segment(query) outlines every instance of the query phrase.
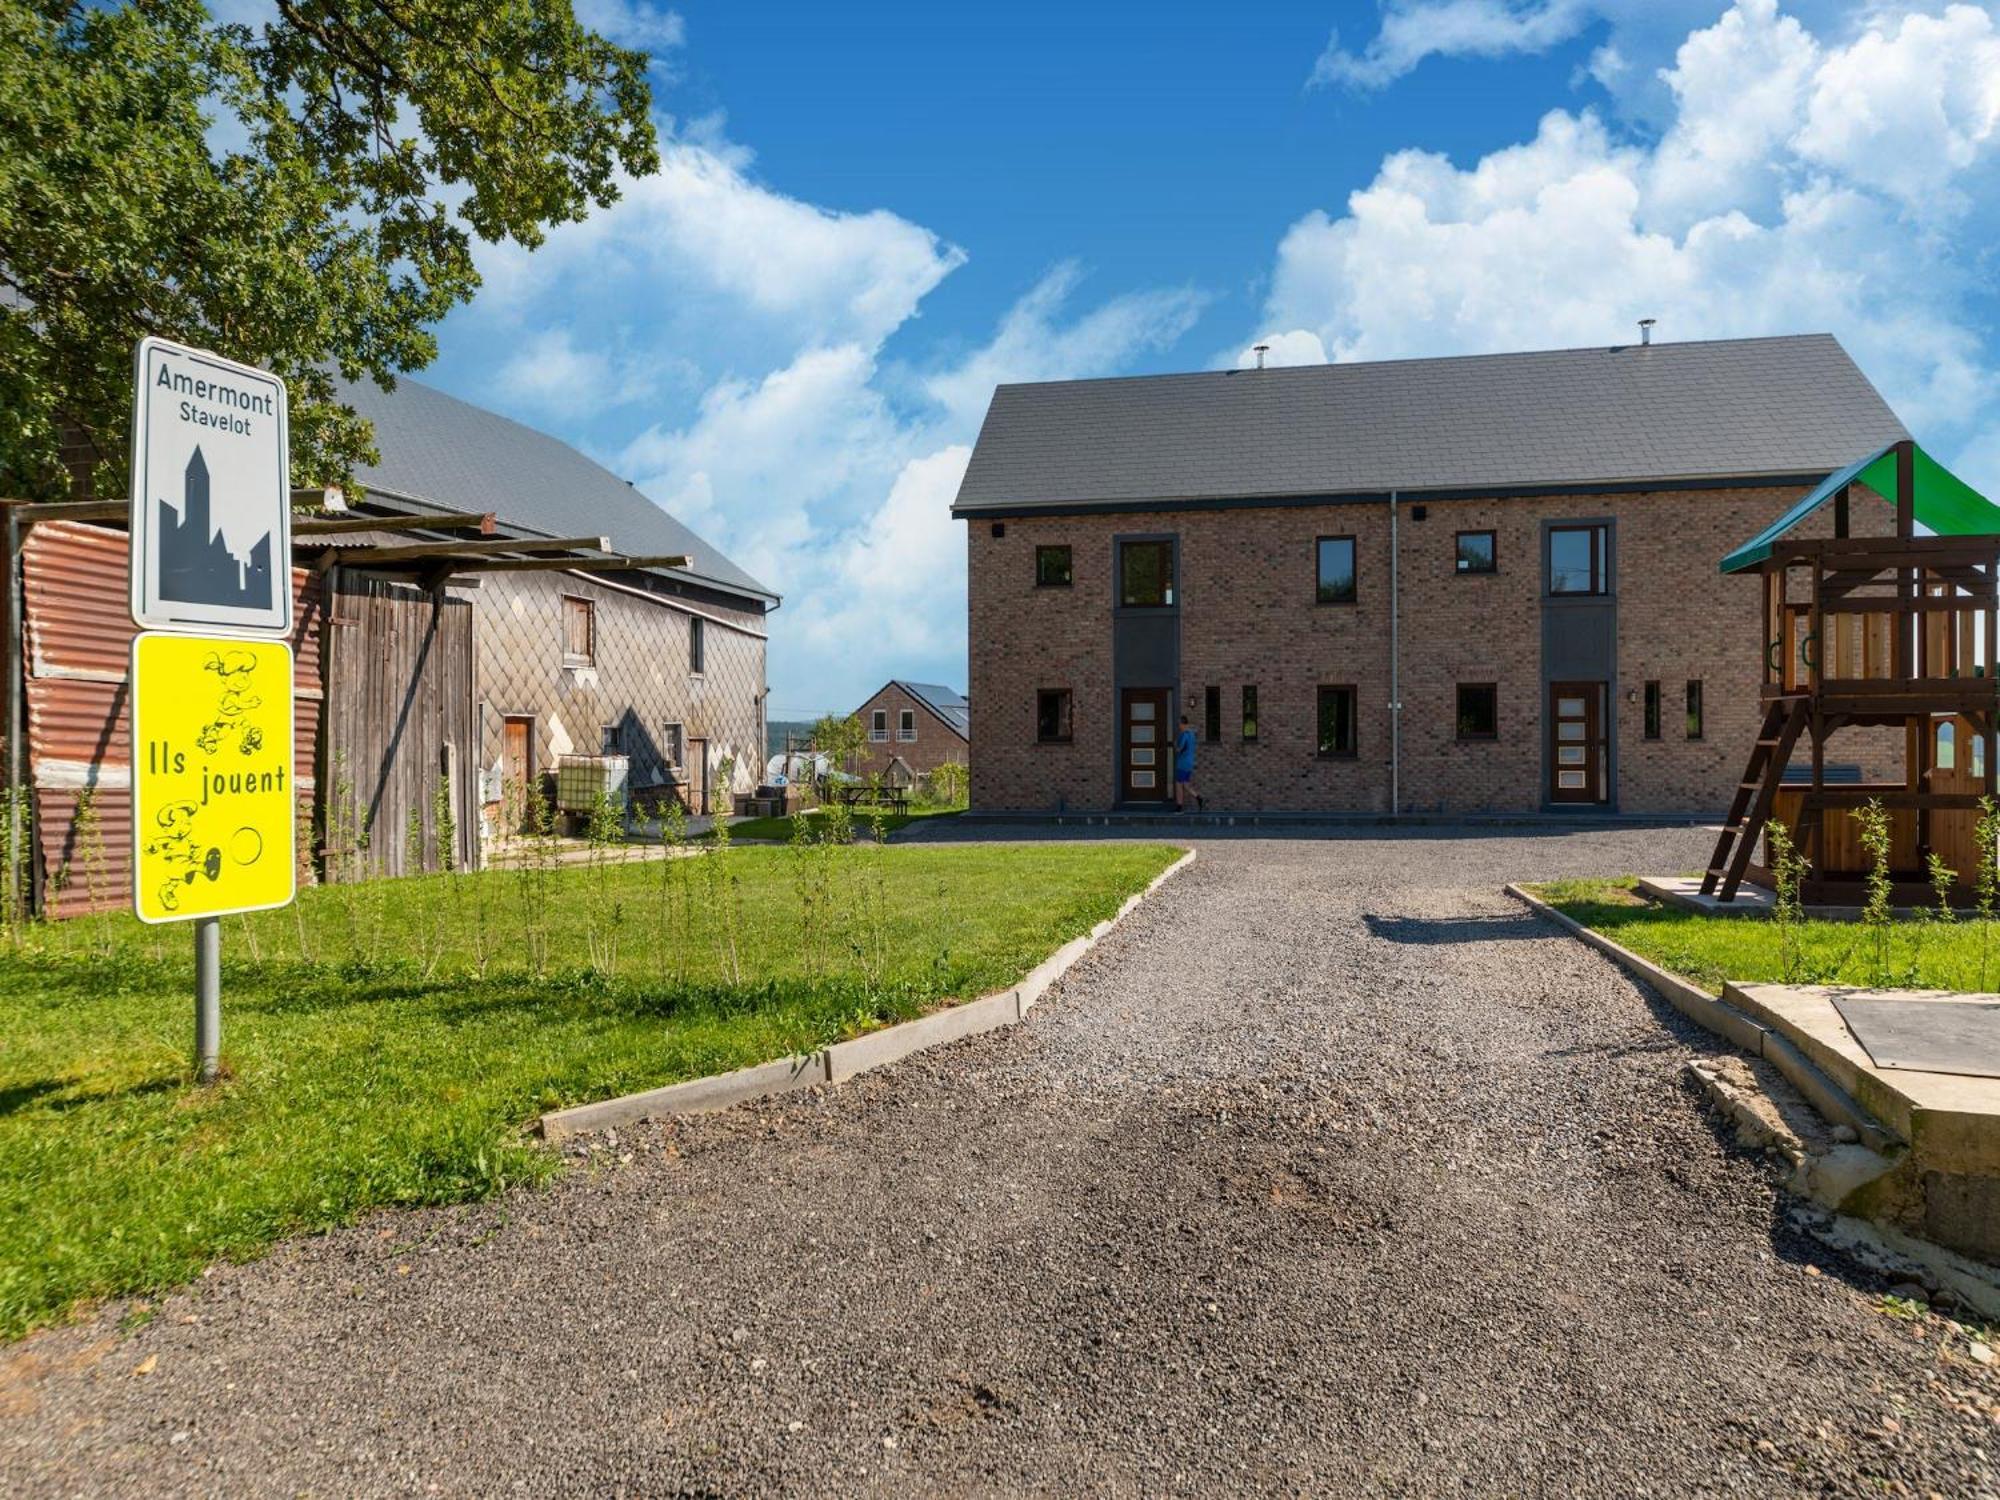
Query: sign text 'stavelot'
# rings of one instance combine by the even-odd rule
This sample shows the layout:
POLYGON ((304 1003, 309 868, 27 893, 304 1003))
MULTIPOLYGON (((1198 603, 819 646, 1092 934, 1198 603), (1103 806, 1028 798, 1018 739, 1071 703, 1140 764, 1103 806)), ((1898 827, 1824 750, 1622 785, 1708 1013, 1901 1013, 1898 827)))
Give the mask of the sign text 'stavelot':
POLYGON ((283 382, 265 372, 197 350, 149 337, 141 342, 136 355, 131 527, 132 615, 141 628, 233 630, 284 633, 291 627, 290 505, 286 392, 283 382))

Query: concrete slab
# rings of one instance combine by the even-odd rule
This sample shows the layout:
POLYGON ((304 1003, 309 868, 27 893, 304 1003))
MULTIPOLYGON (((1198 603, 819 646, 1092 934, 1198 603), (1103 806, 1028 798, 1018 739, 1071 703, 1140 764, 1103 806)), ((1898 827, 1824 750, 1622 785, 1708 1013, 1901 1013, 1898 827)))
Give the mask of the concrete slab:
POLYGON ((1641 876, 1637 883, 1641 892, 1665 904, 1707 915, 1729 916, 1746 915, 1768 915, 1774 903, 1772 892, 1744 882, 1731 902, 1722 902, 1717 896, 1700 892, 1701 876, 1641 876))
POLYGON ((738 1103, 827 1082, 826 1052, 813 1053, 545 1114, 540 1122, 542 1136, 552 1143, 580 1133, 606 1129, 646 1118, 719 1110, 738 1103))
POLYGON ((1849 987, 1729 983, 1725 986, 1724 999, 1795 1043, 1817 1066, 1913 1148, 1924 1170, 2000 1175, 2000 1080, 1946 1073, 1879 1068, 1842 1017, 1834 1001, 1846 997, 1991 1005, 1998 996, 1915 990, 1873 990, 1849 987))
POLYGON ((837 1044, 827 1049, 827 1081, 840 1083, 862 1072, 888 1064, 925 1048, 1018 1023, 1021 1013, 1016 991, 1010 989, 837 1044))

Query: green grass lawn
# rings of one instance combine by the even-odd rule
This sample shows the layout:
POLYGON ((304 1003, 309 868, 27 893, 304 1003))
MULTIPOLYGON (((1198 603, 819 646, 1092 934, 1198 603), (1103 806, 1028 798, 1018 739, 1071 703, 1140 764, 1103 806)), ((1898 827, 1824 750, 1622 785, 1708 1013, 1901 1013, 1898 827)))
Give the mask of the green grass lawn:
POLYGON ((1167 846, 1103 844, 1035 847, 743 848, 705 856, 411 879, 304 891, 293 909, 224 920, 224 1082, 208 1090, 190 1086, 192 935, 186 927, 144 929, 125 915, 34 928, 0 968, 0 1336, 16 1336, 91 1297, 166 1289, 217 1257, 248 1257, 286 1233, 338 1224, 371 1207, 471 1198, 557 1171, 560 1163, 519 1129, 544 1110, 770 1060, 1005 985, 1115 908, 1178 855, 1167 846), (829 916, 808 923, 807 901, 829 916))
MULTIPOLYGON (((1725 980, 1782 982, 1787 979, 1777 925, 1765 917, 1710 917, 1654 902, 1637 893, 1635 880, 1562 880, 1529 889, 1565 914, 1718 995, 1725 980)), ((1808 921, 1798 925, 1799 957, 1791 982, 1982 990, 2000 985, 2000 931, 1964 918, 1948 924, 1931 919, 1901 917, 1887 929, 1886 955, 1879 962, 1871 932, 1855 922, 1808 921), (1988 957, 1982 973, 1982 948, 1988 957)))
MULTIPOLYGON (((802 814, 788 816, 730 820, 729 832, 732 839, 786 841, 792 838, 796 822, 802 817, 810 833, 821 824, 819 809, 811 809, 802 814)), ((885 813, 881 819, 884 833, 892 833, 918 820, 953 816, 966 810, 961 806, 933 806, 914 805, 905 813, 885 813)), ((873 827, 864 808, 853 809, 853 822, 858 837, 872 837, 873 827)))

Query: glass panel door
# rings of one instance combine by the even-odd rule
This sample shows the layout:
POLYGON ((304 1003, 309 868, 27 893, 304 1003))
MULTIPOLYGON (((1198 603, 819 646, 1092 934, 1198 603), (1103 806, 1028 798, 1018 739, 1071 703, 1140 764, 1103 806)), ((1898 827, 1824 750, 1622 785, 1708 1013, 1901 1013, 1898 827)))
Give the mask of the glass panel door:
POLYGON ((1608 800, 1608 745, 1605 710, 1606 688, 1605 683, 1551 683, 1549 690, 1549 801, 1562 803, 1599 804, 1608 800))

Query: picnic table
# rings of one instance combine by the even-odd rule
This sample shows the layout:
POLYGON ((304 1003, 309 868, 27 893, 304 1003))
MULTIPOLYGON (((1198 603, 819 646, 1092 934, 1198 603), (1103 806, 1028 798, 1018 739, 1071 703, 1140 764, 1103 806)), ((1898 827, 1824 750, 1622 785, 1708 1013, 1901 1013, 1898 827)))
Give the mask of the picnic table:
POLYGON ((835 797, 844 805, 851 807, 869 805, 884 807, 897 814, 908 813, 909 793, 907 788, 888 786, 872 786, 865 783, 839 784, 832 789, 835 797))

